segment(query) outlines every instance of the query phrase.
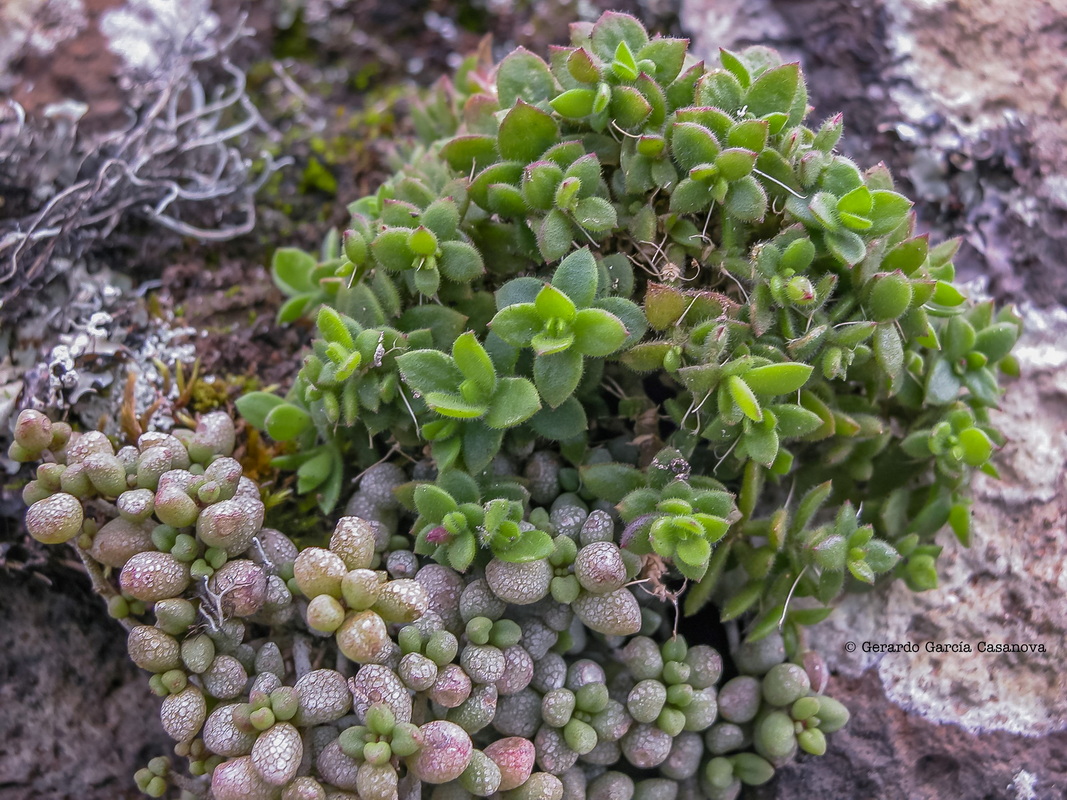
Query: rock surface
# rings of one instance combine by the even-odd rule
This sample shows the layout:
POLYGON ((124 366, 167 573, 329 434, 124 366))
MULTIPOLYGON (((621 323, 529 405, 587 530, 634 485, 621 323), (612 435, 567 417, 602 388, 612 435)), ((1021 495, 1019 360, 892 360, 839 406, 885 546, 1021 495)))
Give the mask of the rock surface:
POLYGON ((0 574, 0 710, 0 800, 51 800, 92 798, 126 800, 143 797, 132 784, 132 772, 157 755, 170 753, 173 744, 162 731, 158 715, 158 699, 147 691, 147 676, 128 661, 123 630, 104 616, 103 602, 92 594, 87 577, 68 568, 51 572, 55 580, 44 579, 38 571, 0 574))

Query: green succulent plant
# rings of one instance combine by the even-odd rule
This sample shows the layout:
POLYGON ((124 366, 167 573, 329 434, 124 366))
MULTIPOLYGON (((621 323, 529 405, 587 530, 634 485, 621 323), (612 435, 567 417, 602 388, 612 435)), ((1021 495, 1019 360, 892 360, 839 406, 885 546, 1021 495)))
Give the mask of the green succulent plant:
POLYGON ((265 524, 266 507, 234 457, 237 431, 224 412, 123 447, 27 410, 17 419, 12 459, 43 462, 25 489, 28 531, 42 543, 75 543, 113 615, 129 626, 131 658, 146 670, 189 776, 156 759, 136 779, 152 797, 179 785, 194 798, 358 797, 390 800, 432 784, 447 797, 555 800, 585 791, 591 796, 736 798, 742 786, 763 784, 800 752, 820 756, 849 713, 825 693, 825 667, 803 649, 800 628, 824 619, 843 592, 900 577, 915 591, 937 586, 938 532, 947 525, 965 545, 970 539, 968 484, 975 469, 990 474, 1002 437, 990 421, 1021 325, 1015 313, 968 300, 954 283, 954 242, 931 247, 885 167, 863 170, 839 152, 841 116, 808 128, 805 76, 766 47, 719 54, 718 64, 697 61, 681 38, 651 37, 633 16, 608 12, 544 59, 520 47, 496 65, 474 56, 413 104, 420 141, 407 143, 402 166, 372 195, 354 201, 344 236, 328 235, 319 255, 279 249, 271 273, 287 299, 278 321, 313 320, 315 336, 286 394, 257 390, 236 401, 239 414, 274 440, 277 466, 334 521, 331 536, 297 543, 265 524), (723 657, 707 644, 688 643, 669 622, 676 607, 739 630, 732 658, 739 674, 722 684, 723 657))

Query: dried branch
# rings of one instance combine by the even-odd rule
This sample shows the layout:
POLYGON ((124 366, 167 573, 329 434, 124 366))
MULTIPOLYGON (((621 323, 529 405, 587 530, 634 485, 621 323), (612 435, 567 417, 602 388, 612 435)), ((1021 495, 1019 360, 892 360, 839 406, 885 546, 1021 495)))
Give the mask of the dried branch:
POLYGON ((140 103, 129 109, 131 120, 128 126, 91 139, 81 135, 70 118, 54 123, 28 121, 25 111, 13 100, 0 107, 0 186, 11 187, 32 198, 31 188, 41 185, 41 160, 63 158, 51 197, 42 198, 36 210, 0 220, 0 308, 21 292, 58 256, 77 257, 90 245, 107 237, 120 223, 129 218, 142 218, 179 234, 207 241, 223 241, 250 232, 255 222, 254 192, 283 164, 264 154, 262 171, 255 176, 247 138, 252 131, 272 133, 246 93, 246 73, 231 61, 228 53, 236 41, 247 34, 242 21, 223 37, 207 44, 188 42, 171 54, 157 75, 145 83, 140 103), (221 74, 225 76, 222 84, 212 83, 221 74))

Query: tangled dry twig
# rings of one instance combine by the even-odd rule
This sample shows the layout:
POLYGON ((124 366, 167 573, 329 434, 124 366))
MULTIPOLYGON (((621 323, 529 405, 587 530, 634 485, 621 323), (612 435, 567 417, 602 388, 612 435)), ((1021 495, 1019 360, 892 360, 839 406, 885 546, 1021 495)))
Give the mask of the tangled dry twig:
POLYGON ((250 232, 255 222, 254 192, 281 165, 265 153, 261 167, 254 164, 246 134, 256 130, 272 133, 246 92, 246 73, 229 58, 233 45, 247 33, 241 21, 227 35, 207 42, 188 40, 164 61, 165 66, 144 83, 138 95, 143 100, 129 107, 130 124, 97 138, 81 135, 74 117, 32 122, 14 100, 0 108, 0 188, 32 197, 29 187, 41 185, 41 160, 59 157, 76 167, 58 167, 51 194, 33 201, 0 223, 0 309, 38 278, 56 257, 76 257, 91 244, 108 236, 126 218, 139 217, 177 233, 207 241, 222 241, 250 232))

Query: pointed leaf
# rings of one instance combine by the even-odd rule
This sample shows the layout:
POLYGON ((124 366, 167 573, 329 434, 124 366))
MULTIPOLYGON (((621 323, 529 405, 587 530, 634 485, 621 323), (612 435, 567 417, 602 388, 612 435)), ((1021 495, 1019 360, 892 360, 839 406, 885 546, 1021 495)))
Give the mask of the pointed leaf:
POLYGON ((551 285, 565 294, 577 307, 586 308, 594 301, 599 276, 596 261, 587 246, 571 253, 561 261, 552 278, 551 285))
POLYGON ((568 329, 559 333, 552 334, 544 330, 533 337, 531 341, 531 345, 537 355, 550 355, 568 350, 574 342, 574 335, 572 330, 568 329))
POLYGON ((763 582, 748 582, 741 590, 734 593, 722 606, 720 618, 722 622, 727 622, 738 617, 753 606, 759 600, 764 588, 763 582))
POLYGON ((415 488, 414 496, 415 506, 420 516, 434 524, 439 524, 447 514, 458 510, 458 504, 447 491, 431 484, 421 484, 415 488))
POLYGON ((767 428, 760 426, 756 426, 743 435, 742 444, 745 454, 755 461, 767 467, 772 465, 778 454, 780 444, 778 434, 773 427, 767 428))
POLYGON ((497 69, 496 81, 498 98, 502 108, 509 108, 520 100, 535 104, 545 101, 554 96, 557 90, 556 83, 547 64, 538 56, 522 47, 518 47, 502 60, 497 69))
POLYGON ((969 427, 959 433, 959 444, 962 449, 964 462, 972 467, 979 467, 988 461, 993 451, 993 444, 988 435, 978 427, 969 427))
POLYGON ((545 284, 538 294, 534 304, 537 312, 543 321, 556 319, 565 322, 573 322, 577 313, 575 304, 569 296, 550 284, 545 284))
POLYGON ((304 410, 289 403, 283 403, 276 406, 265 416, 265 429, 270 436, 277 441, 287 441, 295 438, 312 426, 312 417, 304 410))
POLYGON ((453 309, 434 303, 413 306, 407 309, 400 318, 399 325, 400 329, 409 333, 421 330, 430 330, 434 346, 442 350, 447 349, 464 330, 467 322, 467 317, 453 309))
POLYGON ((336 343, 346 350, 351 350, 355 348, 355 343, 351 331, 337 311, 327 306, 323 306, 319 311, 316 321, 317 328, 327 342, 336 343))
POLYGON ((301 494, 305 494, 314 490, 324 483, 330 476, 333 466, 330 450, 322 449, 317 453, 304 461, 297 470, 297 491, 301 494))
POLYGON ((541 407, 537 391, 531 382, 523 378, 509 377, 500 380, 500 384, 490 403, 490 409, 485 418, 485 424, 492 428, 501 429, 514 427, 531 418, 541 407))
POLYGON ((763 419, 763 413, 759 403, 753 391, 743 379, 737 376, 729 376, 726 380, 726 385, 732 399, 745 416, 757 423, 763 419))
POLYGON ((455 236, 460 220, 460 214, 455 200, 446 197, 436 200, 425 209, 420 217, 420 221, 436 235, 438 239, 447 240, 455 236))
POLYGON ((575 221, 583 228, 594 233, 603 233, 613 230, 618 224, 617 212, 614 206, 608 201, 599 197, 588 197, 578 201, 574 211, 575 221))
POLYGON ((500 450, 504 431, 497 429, 490 428, 481 421, 474 421, 464 425, 461 439, 457 439, 457 444, 462 443, 462 458, 466 469, 472 473, 477 474, 485 470, 500 450))
POLYGON ((315 258, 304 251, 294 248, 279 248, 273 255, 271 267, 272 277, 280 289, 287 295, 291 296, 315 290, 317 287, 311 279, 311 275, 317 265, 315 258))
POLYGON ((730 147, 722 151, 715 160, 715 165, 721 177, 728 181, 736 181, 750 174, 755 165, 757 155, 756 151, 738 147, 730 147))
POLYGON ((900 194, 892 191, 879 190, 870 193, 873 202, 869 217, 873 223, 867 234, 871 236, 883 236, 893 231, 905 222, 913 204, 907 198, 900 194))
POLYGON ((733 218, 747 222, 756 222, 762 220, 766 213, 768 205, 767 195, 760 183, 749 174, 731 183, 725 197, 722 202, 725 210, 733 218))
POLYGON ((704 182, 689 178, 685 178, 674 187, 670 197, 670 211, 677 213, 696 213, 704 211, 713 203, 713 188, 704 182))
POLYGON ((583 369, 583 357, 572 349, 548 355, 537 355, 534 360, 534 382, 542 398, 549 406, 556 408, 571 396, 581 380, 583 369))
POLYGON ((648 43, 648 35, 643 25, 632 15, 607 10, 594 24, 590 33, 590 41, 596 55, 606 62, 613 60, 620 43, 625 42, 630 52, 637 53, 648 43))
POLYGON ((900 556, 894 548, 888 543, 877 538, 869 542, 866 547, 866 562, 875 573, 886 573, 900 561, 900 556))
POLYGON ((610 462, 580 466, 579 473, 583 488, 597 498, 612 503, 620 503, 626 495, 644 486, 645 479, 640 470, 630 465, 610 462))
POLYGON ((294 322, 302 316, 317 299, 321 299, 318 292, 308 292, 310 293, 298 294, 292 297, 281 306, 277 314, 277 321, 279 325, 288 324, 294 322))
POLYGON ((431 391, 423 395, 425 401, 430 408, 443 416, 459 419, 475 419, 484 416, 489 408, 485 405, 471 402, 459 395, 448 392, 431 391))
POLYGON ((852 231, 842 230, 838 231, 827 231, 825 235, 825 241, 828 248, 840 261, 851 266, 859 263, 866 255, 866 246, 862 238, 852 231))
POLYGON ((721 149, 718 142, 710 130, 702 125, 692 122, 677 122, 671 128, 671 150, 675 161, 681 169, 687 172, 697 166, 704 163, 714 163, 721 149))
POLYGON ((959 395, 960 381, 952 367, 952 363, 946 358, 934 358, 934 364, 926 375, 926 385, 923 400, 932 405, 946 405, 955 401, 959 395))
POLYGON ((568 218, 559 209, 552 209, 545 217, 537 229, 536 237, 538 248, 543 259, 548 263, 564 257, 571 250, 574 231, 568 218))
POLYGON ((469 568, 477 553, 477 542, 475 536, 470 531, 464 531, 445 549, 447 565, 457 572, 462 573, 469 568))
POLYGON ((371 246, 376 261, 386 269, 394 272, 410 269, 415 263, 417 257, 408 245, 409 229, 401 228, 387 228, 378 234, 371 246))
POLYGON ((580 119, 592 113, 594 100, 596 96, 595 89, 575 88, 564 92, 553 99, 550 103, 551 107, 563 117, 570 119, 580 119))
POLYGON ((496 308, 501 309, 515 304, 526 303, 533 304, 545 282, 529 276, 510 280, 495 292, 496 308))
POLYGON ((734 75, 743 88, 747 88, 751 82, 751 77, 748 69, 740 58, 730 51, 719 47, 720 61, 725 69, 734 75))
POLYGON ((530 424, 534 431, 544 438, 556 441, 563 441, 574 438, 583 434, 587 431, 588 425, 586 413, 582 404, 576 398, 570 397, 557 408, 543 407, 530 420, 530 424))
POLYGON ((457 367, 464 377, 474 382, 487 396, 492 395, 496 388, 496 373, 493 364, 484 348, 477 340, 473 332, 468 332, 458 337, 452 349, 452 356, 457 367))
POLYGON ((512 563, 526 563, 546 558, 554 552, 555 546, 551 537, 543 531, 532 530, 525 532, 514 542, 502 548, 494 548, 494 555, 501 560, 512 563))
POLYGON ((465 242, 459 241, 447 241, 440 244, 441 253, 438 264, 441 272, 448 279, 458 283, 468 283, 483 274, 485 270, 481 255, 475 247, 465 242))
POLYGON ((873 569, 864 561, 848 561, 848 568, 851 573, 856 579, 868 584, 873 584, 875 576, 873 569))
POLYGON ((832 491, 832 485, 829 480, 810 489, 802 498, 798 504, 789 529, 789 537, 797 536, 808 524, 829 498, 832 491))
POLYGON ((875 333, 873 347, 877 362, 881 368, 890 378, 894 386, 898 381, 903 373, 904 359, 903 343, 896 328, 892 323, 881 323, 875 333))
POLYGON ((404 381, 418 393, 424 395, 430 392, 455 392, 464 378, 452 359, 440 351, 427 349, 408 352, 397 357, 397 364, 404 381))
POLYGON ((621 321, 627 332, 626 339, 620 347, 624 349, 631 347, 641 340, 647 331, 648 324, 644 314, 635 303, 623 297, 606 297, 596 301, 596 307, 609 312, 621 321))
POLYGON ((658 37, 651 40, 639 50, 635 51, 638 62, 649 60, 655 64, 655 69, 652 77, 662 86, 667 86, 680 74, 684 64, 688 43, 686 39, 658 37))
POLYGON ((787 362, 752 368, 743 375, 743 379, 756 395, 779 395, 791 393, 801 388, 807 382, 814 368, 810 365, 792 362, 787 362))
POLYGON ((474 170, 482 170, 497 159, 497 137, 487 135, 460 135, 449 140, 441 147, 441 154, 452 169, 464 175, 468 175, 474 170))
POLYGON ((619 319, 609 312, 596 308, 587 308, 579 311, 573 324, 574 336, 574 348, 583 355, 596 357, 607 356, 619 349, 627 337, 627 330, 619 319))
POLYGON ((520 100, 516 106, 510 110, 501 123, 498 135, 499 149, 501 156, 506 159, 527 162, 534 161, 551 146, 559 141, 559 129, 557 123, 549 114, 520 100))
POLYGON ((702 537, 694 536, 676 543, 676 553, 677 559, 695 567, 705 567, 711 553, 711 547, 708 541, 702 537))
POLYGON ((823 420, 815 413, 795 404, 770 405, 770 409, 777 417, 777 430, 783 438, 805 437, 819 428, 823 420))
POLYGON ((534 303, 520 303, 502 308, 493 318, 489 324, 492 331, 506 342, 517 347, 524 347, 529 346, 533 337, 543 329, 544 322, 534 303))
POLYGON ((739 148, 760 153, 766 145, 768 137, 768 123, 764 120, 745 120, 732 126, 727 136, 726 145, 731 148, 739 148))
POLYGON ((756 117, 763 117, 775 112, 789 114, 801 83, 799 65, 794 63, 767 70, 758 77, 747 90, 744 101, 747 105, 749 113, 756 117))

